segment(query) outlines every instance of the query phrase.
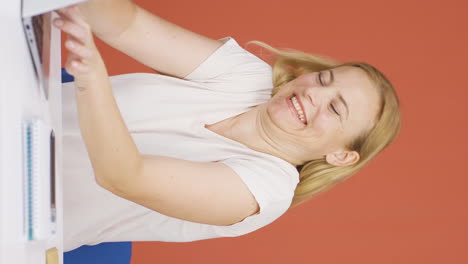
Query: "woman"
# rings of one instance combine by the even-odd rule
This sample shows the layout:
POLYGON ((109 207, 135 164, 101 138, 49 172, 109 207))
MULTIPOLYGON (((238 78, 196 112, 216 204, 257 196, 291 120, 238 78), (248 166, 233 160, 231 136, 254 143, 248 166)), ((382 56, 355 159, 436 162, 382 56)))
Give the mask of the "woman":
POLYGON ((62 19, 54 21, 55 26, 67 33, 66 47, 69 52, 65 69, 75 77, 75 82, 64 85, 63 95, 64 233, 64 251, 71 250, 85 244, 91 245, 107 241, 173 241, 180 242, 247 234, 273 222, 291 206, 296 206, 353 174, 390 143, 399 131, 398 100, 392 85, 377 69, 366 63, 337 63, 304 53, 279 51, 261 42, 254 42, 277 54, 274 68, 240 47, 232 37, 213 40, 188 31, 151 14, 128 0, 114 1, 98 0, 57 11, 62 19), (104 62, 94 44, 91 31, 110 45, 163 74, 135 73, 108 77, 104 62))

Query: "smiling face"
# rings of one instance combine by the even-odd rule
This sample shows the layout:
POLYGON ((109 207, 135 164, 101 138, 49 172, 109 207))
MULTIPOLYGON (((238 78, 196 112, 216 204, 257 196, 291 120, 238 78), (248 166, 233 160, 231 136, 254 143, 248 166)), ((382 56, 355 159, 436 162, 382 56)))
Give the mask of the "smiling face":
POLYGON ((333 69, 303 74, 283 86, 261 110, 261 121, 275 140, 284 143, 281 147, 286 154, 302 162, 322 158, 328 154, 345 155, 347 151, 345 147, 351 140, 373 127, 379 107, 379 93, 362 69, 349 66, 342 66, 333 69), (295 104, 302 108, 302 112, 296 110, 295 104), (291 96, 296 98, 291 101, 291 96))

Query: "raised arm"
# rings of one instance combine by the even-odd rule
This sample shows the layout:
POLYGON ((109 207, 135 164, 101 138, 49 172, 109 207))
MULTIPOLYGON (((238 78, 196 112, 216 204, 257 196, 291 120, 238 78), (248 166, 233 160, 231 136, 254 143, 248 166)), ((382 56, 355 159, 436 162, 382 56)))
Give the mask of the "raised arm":
POLYGON ((74 83, 80 129, 91 163, 97 184, 119 196, 166 215, 193 222, 216 225, 228 225, 236 223, 250 215, 260 212, 260 206, 248 187, 237 173, 226 165, 219 162, 198 162, 156 155, 145 155, 140 152, 130 134, 117 106, 105 66, 93 40, 90 27, 74 6, 58 10, 61 20, 54 20, 54 25, 67 34, 67 43, 73 42, 73 46, 65 45, 68 50, 67 69, 75 78, 74 83))
POLYGON ((84 17, 86 21, 90 26, 92 31, 96 36, 105 41, 110 38, 114 38, 119 35, 129 27, 134 18, 136 11, 136 6, 131 0, 91 0, 78 4, 81 13, 84 17))
POLYGON ((217 49, 223 44, 221 41, 212 39, 185 29, 149 12, 128 0, 93 0, 79 5, 80 9, 91 27, 94 34, 112 47, 124 53, 145 65, 161 73, 179 78, 183 78, 190 73, 217 49))

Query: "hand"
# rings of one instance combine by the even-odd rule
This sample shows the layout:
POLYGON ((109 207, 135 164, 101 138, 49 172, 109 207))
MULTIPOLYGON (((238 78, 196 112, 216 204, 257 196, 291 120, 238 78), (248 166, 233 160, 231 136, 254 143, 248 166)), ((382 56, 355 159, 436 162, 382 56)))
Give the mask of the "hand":
POLYGON ((65 68, 67 72, 73 75, 75 79, 75 83, 77 87, 84 88, 95 82, 99 78, 108 78, 108 74, 100 54, 95 45, 90 27, 81 14, 77 5, 63 8, 55 11, 60 17, 54 20, 54 26, 67 33, 67 38, 65 42, 65 46, 68 51, 68 55, 65 68))

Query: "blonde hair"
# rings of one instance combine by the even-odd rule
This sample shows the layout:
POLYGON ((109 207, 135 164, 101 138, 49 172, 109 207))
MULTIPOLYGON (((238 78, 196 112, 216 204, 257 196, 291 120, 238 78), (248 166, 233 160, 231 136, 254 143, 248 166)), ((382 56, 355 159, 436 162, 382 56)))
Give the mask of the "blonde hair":
POLYGON ((356 67, 364 71, 375 87, 379 90, 380 96, 380 109, 377 116, 377 120, 373 128, 363 133, 352 141, 346 146, 348 150, 358 152, 360 156, 359 161, 351 165, 339 167, 331 165, 323 159, 313 160, 309 161, 302 165, 297 166, 300 180, 296 188, 291 207, 294 207, 321 193, 326 191, 338 183, 348 179, 391 143, 396 137, 400 129, 400 120, 399 101, 395 90, 393 86, 383 73, 368 63, 360 62, 355 62, 339 63, 331 59, 316 55, 290 49, 279 50, 261 41, 250 41, 246 44, 255 44, 267 49, 273 53, 273 81, 274 87, 272 91, 272 97, 287 83, 304 73, 321 71, 342 66, 347 66, 356 67))

